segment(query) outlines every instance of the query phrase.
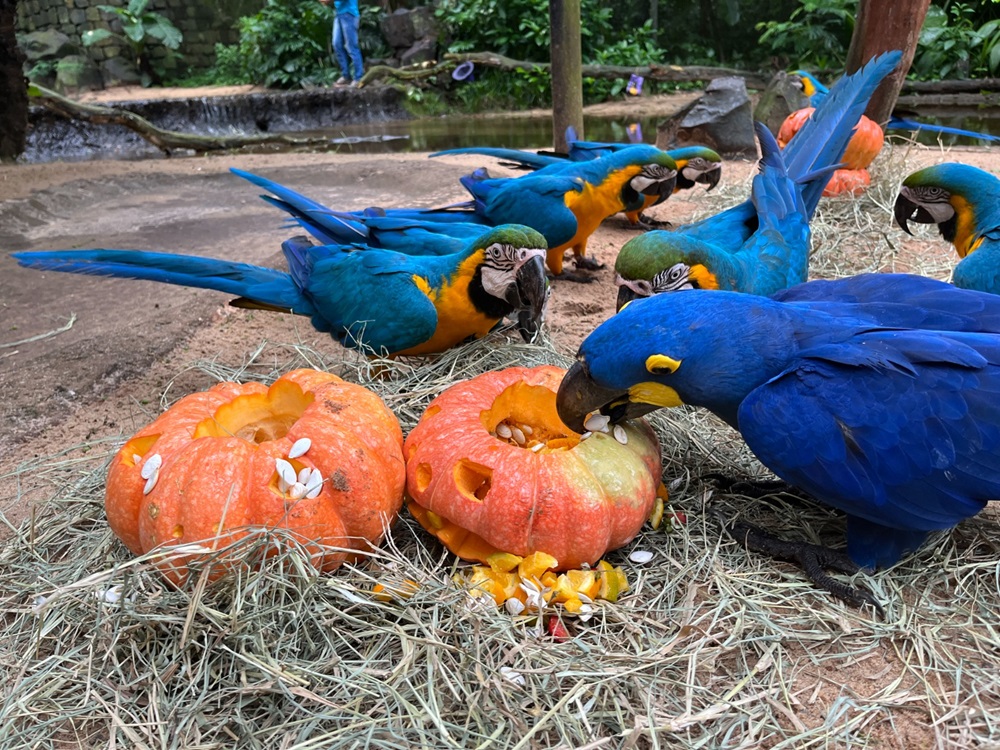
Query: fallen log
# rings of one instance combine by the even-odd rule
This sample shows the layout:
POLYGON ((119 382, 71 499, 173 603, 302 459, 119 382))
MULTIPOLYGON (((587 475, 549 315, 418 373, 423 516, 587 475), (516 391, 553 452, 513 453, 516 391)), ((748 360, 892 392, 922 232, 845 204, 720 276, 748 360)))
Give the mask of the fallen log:
POLYGON ((36 84, 30 84, 29 95, 32 101, 61 116, 97 124, 114 124, 127 127, 168 155, 173 151, 190 150, 199 153, 232 150, 273 145, 296 148, 317 148, 357 141, 361 139, 341 139, 326 137, 307 137, 286 133, 230 134, 216 136, 187 133, 162 129, 136 113, 120 108, 79 102, 36 84))

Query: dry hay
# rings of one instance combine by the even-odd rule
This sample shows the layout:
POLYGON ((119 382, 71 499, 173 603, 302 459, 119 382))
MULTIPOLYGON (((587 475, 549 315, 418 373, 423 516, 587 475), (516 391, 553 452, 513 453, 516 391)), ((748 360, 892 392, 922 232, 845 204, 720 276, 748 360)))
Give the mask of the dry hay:
MULTIPOLYGON (((258 570, 209 587, 202 579, 181 591, 167 586, 151 566, 153 554, 133 559, 107 528, 102 506, 106 465, 122 438, 89 443, 84 451, 27 462, 3 480, 13 488, 25 480, 49 482, 51 498, 29 522, 11 532, 0 553, 4 623, 0 747, 257 748, 643 748, 998 747, 1000 724, 1000 540, 995 517, 981 516, 941 536, 889 571, 856 578, 885 604, 885 618, 851 608, 815 589, 796 568, 744 552, 722 532, 723 521, 743 516, 787 537, 842 543, 842 519, 828 510, 780 492, 762 500, 716 489, 699 478, 716 470, 739 477, 767 477, 735 432, 703 412, 679 409, 652 415, 663 445, 671 511, 687 517, 666 531, 643 530, 634 542, 608 559, 627 568, 633 589, 617 603, 599 602, 591 620, 564 619, 572 637, 557 642, 534 616, 514 617, 470 597, 450 579, 459 564, 403 513, 383 551, 327 577, 315 574, 301 551, 278 534, 261 534, 245 545, 250 559, 280 547, 258 570), (418 581, 412 599, 382 601, 372 595, 372 585, 418 581), (647 565, 628 563, 628 552, 640 548, 657 552, 647 565)), ((235 370, 211 361, 195 365, 220 379, 269 380, 296 366, 332 369, 379 392, 409 431, 432 396, 456 381, 499 366, 568 363, 547 341, 532 347, 497 334, 426 363, 335 361, 302 346, 263 346, 235 370)), ((821 274, 882 268, 893 251, 885 230, 885 195, 873 190, 871 210, 849 205, 824 208, 819 225, 844 228, 844 213, 865 215, 857 234, 873 238, 870 258, 849 262, 847 249, 827 244, 834 230, 816 232, 821 274)))

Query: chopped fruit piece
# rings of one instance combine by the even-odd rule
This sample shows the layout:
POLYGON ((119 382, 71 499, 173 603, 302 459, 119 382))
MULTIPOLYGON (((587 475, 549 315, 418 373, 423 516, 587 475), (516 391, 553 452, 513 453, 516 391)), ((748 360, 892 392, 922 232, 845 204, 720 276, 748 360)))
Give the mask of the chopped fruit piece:
POLYGON ((402 582, 385 585, 377 582, 372 589, 373 593, 379 601, 387 602, 393 599, 407 599, 413 596, 419 587, 418 583, 411 579, 407 579, 402 582))
POLYGON ((552 616, 547 620, 547 630, 550 636, 557 642, 563 642, 569 639, 570 635, 564 623, 557 617, 552 616))
POLYGON ((498 552, 489 555, 486 561, 492 570, 499 572, 504 573, 512 571, 522 562, 523 558, 520 556, 504 552, 498 552))
POLYGON ((664 514, 664 503, 662 498, 658 496, 654 502, 654 507, 649 519, 649 523, 653 530, 658 530, 662 522, 664 514))
POLYGON ((597 596, 600 584, 595 575, 594 570, 568 570, 565 575, 569 580, 575 592, 582 594, 591 599, 597 596))
POLYGON ((535 552, 525 557, 518 566, 518 572, 522 579, 529 580, 533 578, 540 580, 543 573, 558 566, 558 562, 556 558, 544 552, 535 552))

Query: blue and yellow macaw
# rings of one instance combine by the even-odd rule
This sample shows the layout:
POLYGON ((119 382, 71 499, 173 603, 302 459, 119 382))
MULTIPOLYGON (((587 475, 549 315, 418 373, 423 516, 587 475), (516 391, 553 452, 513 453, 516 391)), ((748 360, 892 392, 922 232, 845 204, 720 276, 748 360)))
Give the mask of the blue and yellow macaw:
POLYGON ((978 168, 960 163, 945 163, 918 170, 904 179, 893 208, 896 221, 903 230, 910 234, 908 222, 936 224, 943 238, 953 244, 961 259, 954 269, 952 281, 958 287, 1000 294, 1000 179, 978 168))
MULTIPOLYGON (((1000 141, 1000 137, 987 134, 952 127, 920 122, 892 114, 884 129, 911 132, 920 131, 961 136, 992 141, 1000 141)), ((810 99, 810 106, 817 107, 829 93, 829 89, 818 80, 815 76, 804 70, 796 70, 791 74, 800 78, 805 96, 810 99)))
POLYGON ((223 260, 136 250, 68 250, 21 252, 12 254, 21 266, 37 269, 141 279, 216 290, 240 296, 229 304, 237 307, 270 310, 309 316, 315 329, 328 333, 345 346, 384 356, 434 354, 490 332, 504 317, 517 314, 526 340, 536 333, 543 314, 548 285, 544 270, 545 244, 541 234, 524 226, 506 225, 492 229, 453 255, 416 257, 381 249, 356 250, 335 245, 318 246, 299 236, 281 244, 290 272, 223 260))
MULTIPOLYGON (((430 157, 459 154, 476 154, 488 156, 498 159, 501 165, 531 171, 560 166, 571 169, 574 162, 591 161, 630 147, 633 144, 593 142, 571 140, 568 154, 545 151, 531 152, 514 149, 482 147, 471 147, 450 149, 434 153, 430 157)), ((706 184, 711 191, 721 180, 722 161, 720 155, 712 149, 702 146, 689 146, 665 151, 676 163, 677 175, 674 192, 689 189, 698 184, 706 184)), ((659 203, 659 196, 647 195, 641 209, 625 211, 626 215, 632 225, 642 225, 646 223, 641 212, 659 203)))
POLYGON ((632 239, 621 248, 616 263, 619 307, 634 298, 665 292, 696 288, 730 290, 766 295, 806 280, 808 271, 809 225, 829 176, 839 163, 861 115, 878 85, 897 65, 902 54, 896 50, 873 59, 858 72, 837 82, 830 94, 782 152, 771 135, 763 126, 756 127, 762 150, 761 172, 755 177, 750 199, 721 213, 671 231, 653 231, 632 239))
POLYGON ((542 233, 548 244, 547 265, 558 277, 585 282, 591 279, 563 273, 563 252, 572 248, 578 268, 596 268, 601 266, 585 256, 587 240, 604 219, 622 210, 640 208, 648 194, 662 200, 672 192, 677 177, 676 166, 668 155, 652 146, 636 145, 594 161, 573 165, 573 170, 555 174, 542 170, 516 178, 491 179, 484 169, 460 179, 474 200, 439 209, 405 209, 367 210, 345 214, 332 211, 287 189, 248 173, 234 170, 236 174, 275 193, 275 198, 264 198, 290 214, 318 238, 317 229, 327 233, 334 231, 329 223, 352 217, 363 223, 366 217, 376 215, 419 222, 424 232, 436 223, 441 234, 472 232, 468 224, 495 225, 513 223, 527 225, 542 233), (454 224, 467 225, 457 229, 454 224))
MULTIPOLYGON (((779 299, 737 293, 700 291, 658 295, 632 302, 586 337, 557 394, 558 414, 569 428, 581 433, 589 413, 601 412, 616 422, 660 408, 686 404, 706 408, 738 430, 761 462, 783 480, 847 514, 847 560, 810 544, 793 554, 823 586, 828 582, 823 566, 844 570, 890 566, 923 543, 929 532, 948 529, 981 511, 988 501, 1000 497, 1000 297, 967 290, 923 277, 899 274, 871 274, 832 282, 814 281, 784 291, 779 299)), ((845 586, 836 592, 855 602, 872 600, 845 586)))

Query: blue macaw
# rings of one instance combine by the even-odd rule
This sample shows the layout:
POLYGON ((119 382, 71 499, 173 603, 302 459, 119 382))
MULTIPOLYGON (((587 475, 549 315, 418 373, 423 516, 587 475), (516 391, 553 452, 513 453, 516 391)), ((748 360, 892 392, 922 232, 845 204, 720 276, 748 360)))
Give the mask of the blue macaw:
POLYGON ((909 175, 904 181, 895 202, 894 215, 901 228, 910 234, 908 221, 936 224, 945 240, 952 243, 961 259, 954 269, 952 281, 958 287, 1000 294, 1000 178, 975 167, 958 163, 944 163, 921 169, 909 175))
POLYGON ((750 199, 726 211, 672 231, 653 231, 632 239, 621 248, 616 263, 619 307, 637 297, 692 288, 730 290, 766 295, 807 280, 811 220, 829 176, 836 167, 851 138, 859 118, 880 81, 895 68, 902 54, 897 51, 876 57, 855 74, 840 79, 827 98, 782 152, 771 134, 762 124, 756 127, 762 150, 761 170, 754 180, 750 199))
MULTIPOLYGON (((616 422, 660 408, 686 404, 706 408, 738 430, 760 461, 780 478, 847 515, 847 561, 807 545, 797 557, 822 586, 824 564, 843 570, 889 566, 922 544, 929 532, 948 529, 981 511, 988 501, 1000 497, 1000 297, 963 289, 928 278, 902 274, 871 274, 832 282, 814 281, 783 291, 778 299, 730 292, 689 291, 633 301, 586 337, 557 394, 557 412, 569 428, 582 433, 587 415, 598 410, 616 422)), ((836 592, 856 602, 872 600, 845 586, 836 592)))
MULTIPOLYGON (((946 126, 924 123, 892 114, 886 124, 885 129, 911 132, 918 131, 955 135, 992 141, 1000 141, 1000 137, 982 133, 946 126)), ((793 75, 798 77, 802 83, 803 92, 810 101, 810 106, 817 107, 829 93, 829 89, 813 75, 803 70, 795 70, 793 75)))
POLYGON ((544 270, 545 242, 540 233, 523 226, 502 225, 467 243, 463 251, 449 255, 416 257, 381 249, 356 250, 336 245, 318 246, 299 236, 281 244, 290 272, 223 260, 136 250, 67 250, 20 252, 12 255, 22 267, 149 280, 221 291, 240 296, 229 304, 237 307, 272 310, 309 316, 315 329, 329 333, 343 345, 386 356, 439 353, 466 340, 484 336, 505 317, 517 313, 526 340, 536 333, 544 311, 548 285, 544 270))
MULTIPOLYGON (((563 252, 572 247, 578 268, 596 268, 601 266, 585 256, 587 240, 605 218, 621 210, 640 208, 648 194, 663 200, 671 194, 677 177, 676 165, 666 153, 647 145, 635 145, 600 159, 573 165, 573 170, 551 173, 544 169, 521 177, 492 179, 484 169, 460 179, 474 200, 440 209, 386 209, 385 216, 397 219, 410 219, 441 224, 440 233, 451 234, 454 223, 492 226, 507 223, 525 224, 542 233, 548 243, 547 266, 559 277, 575 280, 590 280, 563 272, 563 252)), ((301 223, 305 217, 315 223, 323 212, 328 216, 343 216, 305 198, 309 204, 300 204, 293 215, 301 223)), ((286 211, 297 205, 288 197, 293 192, 283 187, 270 202, 286 211)), ((240 171, 235 173, 261 186, 261 179, 240 171)), ((359 219, 374 213, 368 209, 352 215, 359 219)))
MULTIPOLYGON (((567 154, 546 151, 530 152, 514 149, 482 147, 471 147, 450 149, 434 153, 430 157, 460 154, 478 154, 497 158, 503 166, 532 171, 561 165, 571 170, 574 162, 591 161, 630 147, 633 144, 593 142, 569 140, 569 150, 567 154)), ((711 191, 721 179, 722 161, 720 155, 712 149, 702 146, 689 146, 665 151, 676 163, 677 175, 674 192, 691 188, 698 184, 706 184, 711 191)), ((659 196, 646 196, 643 206, 638 210, 624 212, 633 225, 640 225, 646 222, 641 216, 642 211, 656 204, 659 196)), ((566 133, 573 131, 570 126, 566 133)))

